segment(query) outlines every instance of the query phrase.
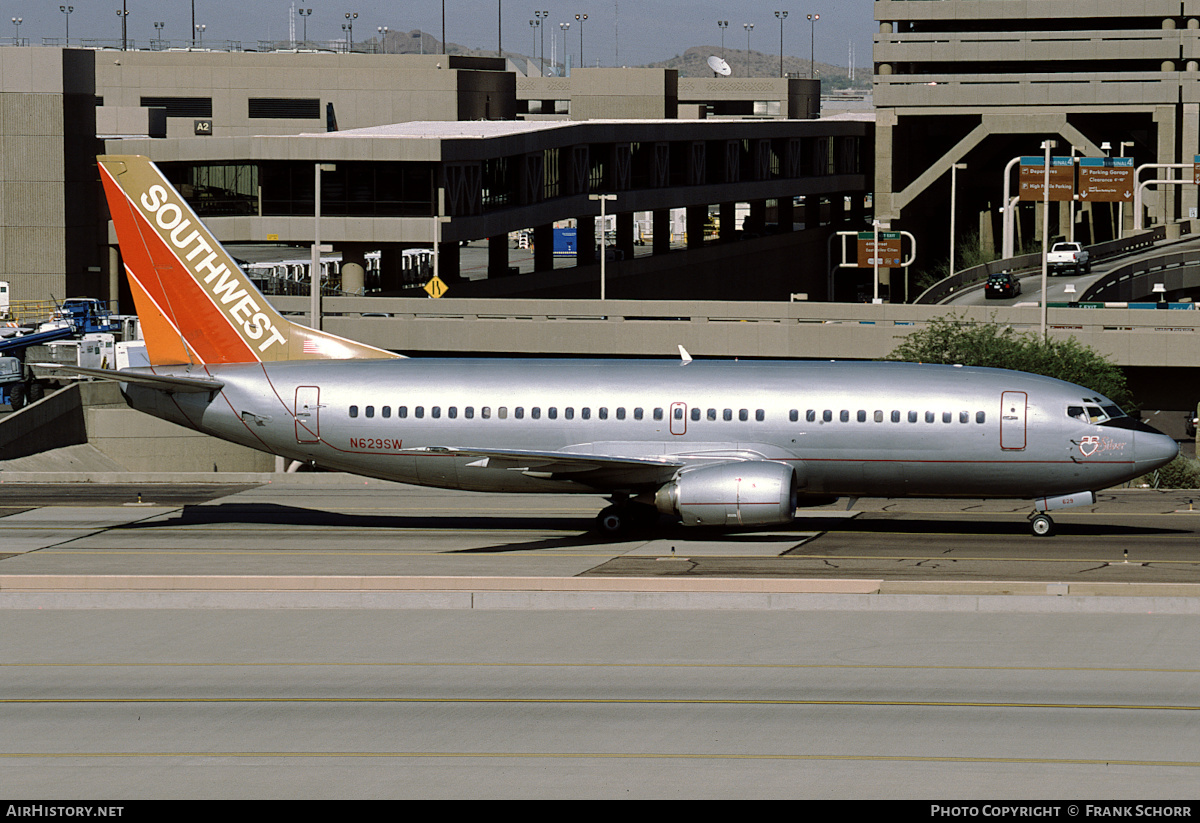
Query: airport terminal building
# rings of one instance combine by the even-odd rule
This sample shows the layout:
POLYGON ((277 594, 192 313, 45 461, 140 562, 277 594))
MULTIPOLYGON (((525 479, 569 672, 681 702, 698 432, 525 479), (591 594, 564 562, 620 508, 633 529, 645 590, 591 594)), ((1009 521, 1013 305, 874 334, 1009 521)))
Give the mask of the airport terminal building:
POLYGON ((362 260, 378 251, 378 286, 384 293, 404 293, 404 250, 437 246, 442 276, 453 284, 459 278, 458 249, 468 240, 487 245, 487 277, 460 282, 456 296, 594 296, 596 250, 586 239, 576 243, 574 268, 555 270, 553 229, 566 221, 591 226, 602 205, 593 195, 616 195, 603 205, 615 219, 612 296, 783 299, 796 292, 827 298, 827 246, 831 232, 860 227, 874 166, 871 118, 816 120, 817 81, 782 78, 721 86, 722 79, 684 80, 668 69, 582 69, 560 78, 524 78, 498 58, 410 55, 87 50, 37 47, 0 49, 0 135, 6 159, 0 199, 4 252, 0 278, 11 283, 15 299, 119 295, 122 279, 93 160, 97 153, 140 153, 157 162, 224 243, 312 243, 316 163, 334 167, 321 173, 321 240, 342 254, 345 291, 362 292, 362 260), (510 277, 509 238, 516 231, 532 238, 534 272, 510 277), (753 281, 729 277, 737 270, 758 272, 753 281), (686 231, 669 241, 681 214, 686 231))

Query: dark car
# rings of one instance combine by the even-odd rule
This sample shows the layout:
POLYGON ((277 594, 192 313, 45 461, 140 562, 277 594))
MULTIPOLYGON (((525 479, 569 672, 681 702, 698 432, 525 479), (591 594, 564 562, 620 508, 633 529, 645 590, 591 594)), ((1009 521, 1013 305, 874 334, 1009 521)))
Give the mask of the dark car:
POLYGON ((1015 297, 1021 293, 1021 284, 1012 274, 1006 273, 990 275, 985 288, 985 297, 989 299, 1015 297))

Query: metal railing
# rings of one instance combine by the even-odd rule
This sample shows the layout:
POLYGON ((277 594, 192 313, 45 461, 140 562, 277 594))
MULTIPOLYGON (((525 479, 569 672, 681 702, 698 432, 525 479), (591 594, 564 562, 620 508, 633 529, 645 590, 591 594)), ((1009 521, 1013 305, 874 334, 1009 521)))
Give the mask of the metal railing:
MULTIPOLYGON (((966 269, 933 284, 914 300, 915 304, 937 304, 963 289, 986 281, 991 274, 1003 272, 1017 272, 1037 268, 1041 262, 1041 252, 1004 259, 996 260, 966 269)), ((1159 226, 1151 230, 1129 237, 1086 246, 1093 260, 1101 260, 1116 255, 1147 248, 1166 238, 1166 226, 1159 226)), ((1181 236, 1191 230, 1188 222, 1180 224, 1181 236)))

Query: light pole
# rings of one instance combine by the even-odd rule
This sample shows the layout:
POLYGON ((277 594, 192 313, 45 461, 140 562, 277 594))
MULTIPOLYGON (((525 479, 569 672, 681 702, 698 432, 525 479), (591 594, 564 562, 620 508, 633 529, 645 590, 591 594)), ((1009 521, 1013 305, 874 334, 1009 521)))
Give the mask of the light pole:
MULTIPOLYGON (((1125 207, 1124 200, 1118 204, 1119 213, 1117 237, 1119 239, 1123 237, 1123 230, 1125 207)), ((1134 141, 1125 142, 1121 141, 1119 157, 1125 157, 1125 149, 1134 147, 1135 143, 1134 141)))
POLYGON ((19 27, 23 22, 23 18, 19 17, 13 17, 12 22, 15 28, 14 45, 19 45, 20 40, 19 35, 19 27))
POLYGON ((775 15, 780 23, 780 72, 779 76, 782 78, 784 75, 783 68, 784 46, 784 22, 788 16, 789 12, 785 10, 783 11, 775 11, 775 15))
POLYGON ((820 19, 820 14, 808 14, 807 18, 810 22, 810 79, 815 78, 815 22, 820 19))
MULTIPOLYGON (((533 41, 532 58, 534 63, 537 63, 538 41, 537 35, 539 28, 541 25, 541 19, 529 21, 533 35, 533 41)), ((539 75, 541 75, 540 67, 539 69, 539 75)))
POLYGON ((580 26, 579 30, 580 34, 580 67, 584 67, 584 37, 583 24, 589 16, 585 13, 581 14, 576 14, 575 19, 579 22, 580 26))
POLYGON ((387 35, 390 29, 386 26, 376 27, 380 35, 383 47, 384 53, 388 54, 387 35))
POLYGON ((750 40, 750 36, 755 24, 751 23, 744 23, 743 26, 746 32, 747 40, 747 56, 746 71, 748 77, 751 72, 750 40))
POLYGON ((1056 140, 1046 140, 1041 144, 1044 151, 1044 181, 1043 204, 1041 288, 1040 303, 1040 326, 1043 340, 1047 339, 1047 299, 1048 277, 1048 242, 1049 219, 1051 151, 1056 145, 1056 140))
POLYGON ((122 9, 116 12, 117 16, 121 19, 122 41, 122 51, 127 50, 127 22, 128 12, 125 6, 125 0, 123 0, 122 9))
POLYGON ((348 51, 353 52, 353 22, 358 16, 358 12, 346 12, 345 15, 347 22, 342 24, 342 30, 348 32, 348 51))
POLYGON ((203 46, 203 35, 206 28, 206 24, 200 24, 194 27, 197 33, 199 38, 199 46, 202 50, 203 46))
POLYGON ((600 200, 600 215, 601 219, 600 234, 601 238, 600 251, 600 300, 606 300, 606 201, 616 201, 617 196, 613 194, 589 194, 589 200, 600 200))
POLYGON ((60 5, 60 12, 64 13, 66 24, 65 37, 66 45, 69 45, 69 16, 74 10, 74 6, 60 5))
POLYGON ((570 27, 570 22, 560 22, 560 30, 562 31, 563 43, 562 61, 563 67, 563 76, 567 76, 567 32, 570 27))
POLYGON ((949 276, 953 277, 955 270, 955 250, 956 228, 956 178, 958 170, 962 170, 967 168, 967 164, 963 163, 953 163, 951 169, 951 187, 950 210, 950 251, 949 276))
POLYGON ((156 38, 158 42, 158 46, 159 50, 162 50, 163 39, 162 32, 165 27, 165 21, 155 21, 153 24, 156 30, 156 38))
POLYGON ((191 19, 193 35, 192 38, 192 47, 195 48, 196 44, 196 35, 195 33, 197 29, 196 23, 195 4, 195 0, 191 0, 191 19))
POLYGON ((321 299, 320 285, 321 281, 320 240, 321 198, 321 171, 336 171, 336 164, 314 163, 315 202, 314 211, 314 240, 311 251, 310 270, 310 319, 312 328, 320 330, 322 324, 321 299))
POLYGON ((728 20, 718 20, 717 25, 720 31, 721 39, 722 58, 726 57, 724 43, 725 32, 729 25, 728 20))
POLYGON ((540 31, 541 55, 539 65, 539 76, 545 76, 545 71, 544 35, 544 28, 543 21, 548 17, 549 11, 535 11, 535 16, 538 20, 540 31))
POLYGON ((297 10, 298 15, 301 16, 303 23, 303 32, 302 37, 304 42, 307 42, 307 20, 309 16, 311 16, 313 10, 310 8, 306 9, 302 8, 297 10))

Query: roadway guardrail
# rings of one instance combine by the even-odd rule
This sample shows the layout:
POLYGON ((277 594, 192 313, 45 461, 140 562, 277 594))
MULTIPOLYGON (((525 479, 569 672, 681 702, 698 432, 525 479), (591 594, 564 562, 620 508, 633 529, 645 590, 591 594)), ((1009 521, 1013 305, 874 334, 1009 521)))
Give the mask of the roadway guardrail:
MULTIPOLYGON (((992 261, 963 270, 932 285, 913 301, 917 304, 937 304, 961 290, 985 281, 993 273, 1022 271, 1035 268, 1040 265, 1042 257, 1041 252, 992 261)), ((1159 226, 1152 230, 1129 237, 1086 246, 1094 261, 1148 247, 1167 238, 1167 226, 1159 226)), ((1190 222, 1179 223, 1181 235, 1190 232, 1190 222)))

